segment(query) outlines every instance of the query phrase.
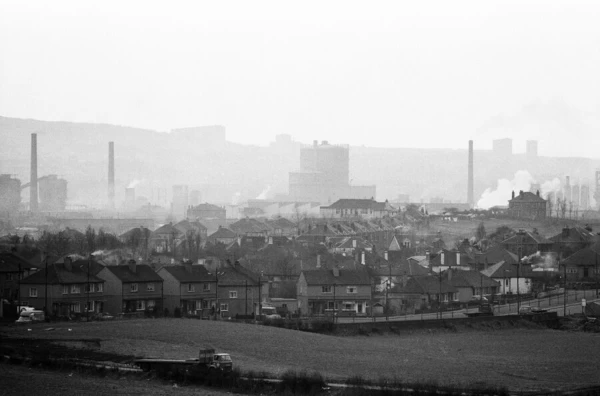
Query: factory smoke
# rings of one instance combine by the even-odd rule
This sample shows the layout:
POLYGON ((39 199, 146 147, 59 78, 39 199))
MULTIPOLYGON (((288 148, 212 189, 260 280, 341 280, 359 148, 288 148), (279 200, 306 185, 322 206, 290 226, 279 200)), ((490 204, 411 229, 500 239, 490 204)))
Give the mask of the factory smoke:
POLYGON ((488 209, 494 206, 507 206, 508 201, 511 197, 512 191, 529 191, 531 184, 535 181, 532 175, 527 170, 518 170, 515 174, 512 180, 504 179, 498 180, 496 189, 492 190, 491 188, 486 189, 477 203, 477 208, 482 209, 488 209))
POLYGON ((266 199, 267 197, 267 195, 271 189, 271 186, 269 185, 255 198, 258 199, 266 199))
POLYGON ((127 187, 128 188, 134 188, 142 182, 143 180, 134 179, 134 180, 129 183, 127 187))

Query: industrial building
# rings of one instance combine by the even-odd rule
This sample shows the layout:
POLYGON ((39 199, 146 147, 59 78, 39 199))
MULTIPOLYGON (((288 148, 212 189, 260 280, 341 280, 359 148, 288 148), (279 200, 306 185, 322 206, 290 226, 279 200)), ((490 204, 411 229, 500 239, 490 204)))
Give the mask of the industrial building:
POLYGON ((21 183, 19 179, 14 178, 8 174, 0 174, 0 218, 7 218, 17 214, 21 200, 21 183))
POLYGON ((300 149, 300 171, 289 173, 289 198, 294 201, 331 203, 343 198, 369 199, 376 196, 376 186, 351 186, 349 182, 349 147, 345 145, 332 145, 325 141, 320 144, 314 140, 314 145, 300 149))
POLYGON ((189 192, 188 185, 173 185, 173 194, 171 210, 172 215, 178 220, 186 219, 187 214, 189 198, 189 192))
POLYGON ((38 179, 39 205, 39 211, 52 212, 63 211, 66 209, 67 193, 67 180, 60 178, 56 175, 47 175, 38 179))

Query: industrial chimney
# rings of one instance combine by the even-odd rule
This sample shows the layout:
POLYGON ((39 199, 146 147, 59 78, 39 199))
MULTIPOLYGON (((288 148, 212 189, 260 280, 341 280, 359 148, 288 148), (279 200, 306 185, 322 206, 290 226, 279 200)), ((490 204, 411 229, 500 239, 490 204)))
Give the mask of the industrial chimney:
POLYGON ((31 137, 31 158, 30 181, 30 212, 38 212, 38 185, 37 178, 38 180, 37 171, 37 134, 32 132, 31 137))
POLYGON ((473 169, 473 141, 469 139, 469 146, 468 169, 468 196, 467 201, 471 209, 474 205, 474 192, 473 169))
POLYGON ((108 204, 111 209, 114 209, 115 205, 115 185, 114 162, 114 142, 109 142, 109 153, 108 176, 108 204))

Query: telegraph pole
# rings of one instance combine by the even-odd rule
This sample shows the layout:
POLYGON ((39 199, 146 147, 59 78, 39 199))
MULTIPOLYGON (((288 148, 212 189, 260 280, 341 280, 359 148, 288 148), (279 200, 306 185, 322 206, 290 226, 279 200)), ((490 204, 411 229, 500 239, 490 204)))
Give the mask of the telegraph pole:
POLYGON ((45 301, 44 312, 44 316, 48 316, 48 257, 47 252, 44 252, 45 268, 45 301))
POLYGON ((93 256, 94 255, 90 254, 88 259, 87 278, 87 292, 86 313, 86 321, 89 322, 90 301, 90 269, 92 261, 93 256))

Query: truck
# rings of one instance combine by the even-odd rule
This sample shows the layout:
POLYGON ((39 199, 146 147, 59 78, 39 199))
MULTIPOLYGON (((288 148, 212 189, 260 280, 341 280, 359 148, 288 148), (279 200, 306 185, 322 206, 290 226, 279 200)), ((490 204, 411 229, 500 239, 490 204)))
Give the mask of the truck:
POLYGON ((464 314, 469 317, 489 316, 493 316, 494 314, 492 305, 488 303, 481 303, 478 307, 478 311, 476 312, 470 312, 464 314))
POLYGON ((208 374, 217 373, 226 374, 231 372, 233 367, 233 363, 230 355, 226 353, 215 353, 215 349, 211 348, 200 349, 198 358, 193 358, 181 360, 153 358, 134 359, 134 364, 138 366, 144 371, 148 371, 153 370, 161 372, 171 372, 174 374, 181 374, 188 373, 192 371, 204 374, 208 374))

